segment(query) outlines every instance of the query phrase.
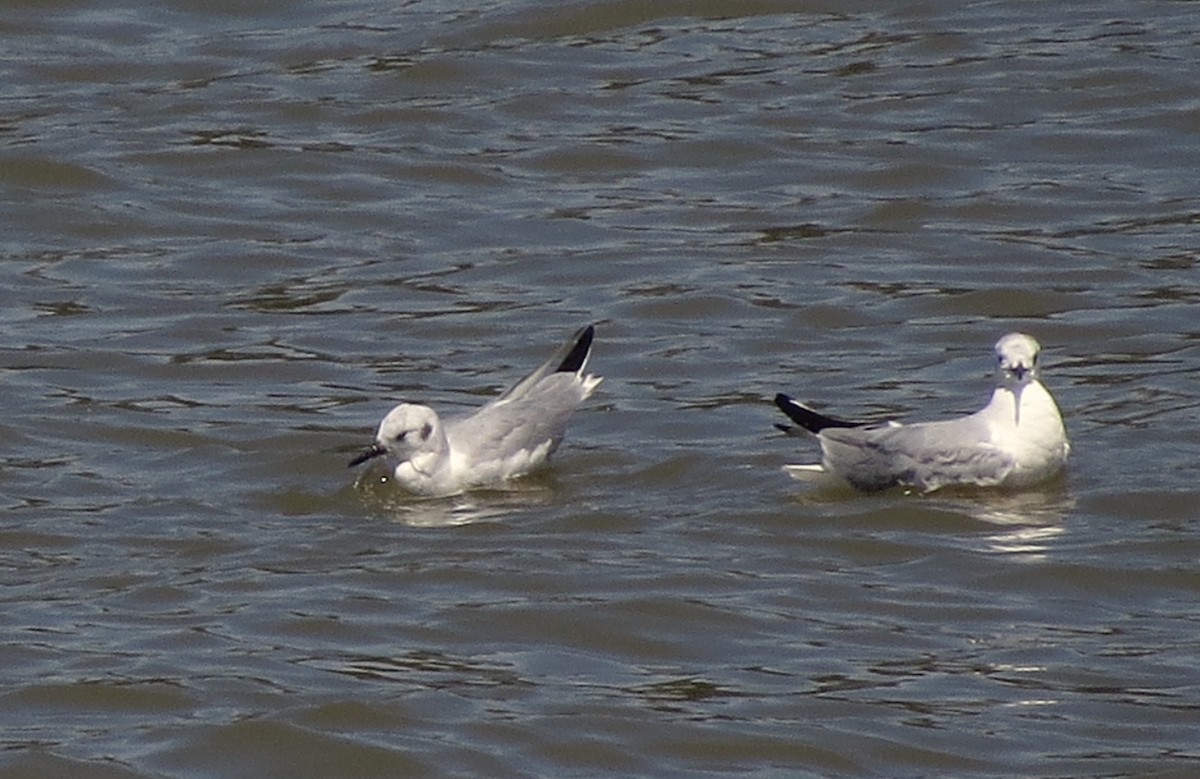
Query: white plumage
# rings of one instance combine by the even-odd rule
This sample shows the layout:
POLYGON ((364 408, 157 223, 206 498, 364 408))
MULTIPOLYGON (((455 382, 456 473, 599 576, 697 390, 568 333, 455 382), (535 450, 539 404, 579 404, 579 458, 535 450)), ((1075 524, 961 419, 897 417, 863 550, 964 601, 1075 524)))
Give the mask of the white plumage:
POLYGON ((381 421, 373 444, 350 462, 351 467, 377 456, 386 456, 397 482, 412 493, 431 496, 453 495, 473 488, 494 485, 522 475, 542 464, 560 445, 573 412, 588 398, 603 379, 586 373, 595 329, 590 325, 579 330, 543 364, 498 397, 468 415, 442 420, 431 407, 406 402, 393 408, 381 421))
POLYGON ((817 474, 832 474, 863 490, 877 490, 896 485, 910 486, 926 492, 953 484, 1022 488, 1044 481, 1058 472, 1065 464, 1070 448, 1058 405, 1039 379, 1037 360, 1041 346, 1030 335, 1012 332, 996 342, 997 382, 989 403, 977 413, 955 419, 906 425, 895 422, 857 423, 824 416, 780 393, 775 399, 776 405, 795 422, 818 437, 823 455, 821 464, 784 466, 794 478, 807 479, 817 474))

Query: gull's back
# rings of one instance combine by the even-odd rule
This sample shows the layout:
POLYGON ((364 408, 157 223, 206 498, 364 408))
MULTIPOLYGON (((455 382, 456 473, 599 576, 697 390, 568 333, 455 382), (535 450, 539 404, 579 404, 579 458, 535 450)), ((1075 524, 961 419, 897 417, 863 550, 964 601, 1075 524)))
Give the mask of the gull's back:
POLYGON ((926 492, 951 483, 993 486, 1002 483, 1013 467, 1012 456, 991 444, 986 424, 977 413, 957 419, 908 425, 888 424, 822 430, 819 436, 826 470, 838 474, 861 490, 877 490, 900 484, 913 485, 926 492))
POLYGON ((502 394, 470 415, 447 419, 445 426, 453 467, 472 474, 472 480, 489 481, 519 475, 540 464, 556 450, 564 437, 571 416, 592 393, 602 378, 584 374, 590 355, 594 329, 589 326, 580 330, 545 362, 502 394))

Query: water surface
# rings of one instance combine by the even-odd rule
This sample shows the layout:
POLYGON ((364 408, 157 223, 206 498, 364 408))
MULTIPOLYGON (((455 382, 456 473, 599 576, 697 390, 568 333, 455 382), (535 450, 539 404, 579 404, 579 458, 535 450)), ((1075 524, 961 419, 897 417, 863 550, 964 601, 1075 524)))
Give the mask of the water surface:
POLYGON ((3 391, 0 552, 1 777, 777 776, 1186 777, 1200 770, 1197 372, 1197 47, 1192 4, 854 3, 464 3, 136 4, 100 9, 67 1, 10 3, 0 27, 0 320, 3 391), (777 435, 769 397, 781 390, 843 414, 927 416, 972 411, 987 398, 993 342, 1015 328, 1035 333, 1075 447, 1067 475, 1027 494, 859 495, 791 483, 779 466, 814 458, 816 445, 777 435), (493 397, 586 321, 598 323, 593 369, 607 377, 548 470, 506 489, 439 501, 413 501, 344 464, 395 401, 420 400, 452 414, 493 397))

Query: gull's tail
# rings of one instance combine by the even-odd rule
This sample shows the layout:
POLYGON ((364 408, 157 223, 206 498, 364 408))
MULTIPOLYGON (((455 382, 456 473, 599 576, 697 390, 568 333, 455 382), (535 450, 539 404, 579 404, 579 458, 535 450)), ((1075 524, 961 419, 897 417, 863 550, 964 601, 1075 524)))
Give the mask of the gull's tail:
MULTIPOLYGON (((860 426, 864 423, 843 420, 823 415, 801 404, 785 394, 779 393, 774 398, 774 404, 794 422, 811 433, 816 434, 827 428, 851 428, 860 426)), ((787 425, 777 424, 776 427, 786 433, 793 433, 795 429, 787 425)))
POLYGON ((545 377, 553 373, 574 373, 583 385, 586 398, 600 381, 601 378, 584 374, 591 352, 594 335, 594 325, 587 325, 576 332, 540 366, 499 396, 495 402, 499 402, 520 397, 545 377))
MULTIPOLYGON (((851 428, 858 427, 865 423, 853 422, 823 415, 801 404, 785 394, 779 393, 774 398, 775 405, 803 429, 815 435, 828 428, 851 428)), ((838 482, 837 477, 830 473, 823 463, 786 465, 782 468, 795 480, 810 482, 838 482)), ((800 435, 799 429, 788 425, 776 424, 777 428, 790 435, 800 435)))
POLYGON ((554 372, 564 372, 581 374, 585 368, 589 358, 594 335, 594 325, 588 325, 580 330, 573 337, 575 341, 574 345, 562 360, 554 372))

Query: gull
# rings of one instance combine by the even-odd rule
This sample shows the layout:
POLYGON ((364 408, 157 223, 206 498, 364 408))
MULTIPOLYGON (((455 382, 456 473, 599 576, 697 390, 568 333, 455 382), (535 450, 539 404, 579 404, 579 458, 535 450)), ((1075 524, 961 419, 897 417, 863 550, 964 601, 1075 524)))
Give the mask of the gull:
POLYGON ((499 396, 468 415, 443 420, 430 407, 406 402, 396 406, 381 421, 373 444, 349 462, 350 468, 378 456, 386 456, 396 481, 408 491, 423 496, 449 496, 477 487, 493 486, 525 474, 545 462, 561 443, 572 413, 590 396, 603 378, 584 373, 591 354, 594 326, 581 328, 544 363, 499 396))
MULTIPOLYGON (((900 485, 928 492, 950 485, 1014 488, 1028 487, 1050 478, 1064 466, 1070 449, 1059 408, 1039 378, 1037 361, 1041 346, 1031 335, 1011 332, 994 345, 997 363, 995 388, 987 405, 973 414, 948 420, 910 424, 853 422, 822 415, 782 393, 775 396, 775 404, 797 424, 817 437, 823 453, 821 464, 787 465, 784 469, 796 479, 807 479, 819 474, 831 474, 866 492, 900 485)), ((795 428, 779 424, 779 428, 791 434, 795 428)))

